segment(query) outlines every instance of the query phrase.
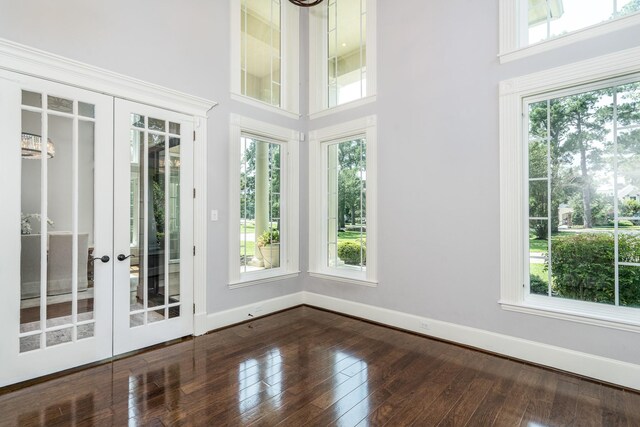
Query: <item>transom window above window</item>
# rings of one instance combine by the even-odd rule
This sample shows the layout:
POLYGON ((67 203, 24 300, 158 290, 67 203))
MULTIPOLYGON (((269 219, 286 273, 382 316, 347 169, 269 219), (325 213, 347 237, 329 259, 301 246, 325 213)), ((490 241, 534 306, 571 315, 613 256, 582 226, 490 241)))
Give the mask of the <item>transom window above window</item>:
POLYGON ((640 77, 598 86, 527 101, 528 205, 526 232, 528 267, 527 279, 530 294, 619 306, 640 307, 640 77))
POLYGON ((240 72, 241 94, 264 102, 279 107, 281 98, 281 9, 280 0, 241 0, 241 66, 240 72))
POLYGON ((310 63, 309 67, 310 95, 310 111, 312 115, 320 112, 347 104, 358 105, 358 100, 365 102, 372 100, 376 92, 376 0, 326 0, 318 6, 309 9, 309 19, 310 63))
POLYGON ((500 0, 500 62, 507 62, 543 52, 640 24, 640 0, 500 0))
POLYGON ((527 30, 522 32, 521 46, 524 46, 569 33, 595 24, 631 14, 640 11, 640 0, 528 0, 523 2, 526 7, 526 14, 522 14, 527 25, 521 24, 522 28, 527 30))

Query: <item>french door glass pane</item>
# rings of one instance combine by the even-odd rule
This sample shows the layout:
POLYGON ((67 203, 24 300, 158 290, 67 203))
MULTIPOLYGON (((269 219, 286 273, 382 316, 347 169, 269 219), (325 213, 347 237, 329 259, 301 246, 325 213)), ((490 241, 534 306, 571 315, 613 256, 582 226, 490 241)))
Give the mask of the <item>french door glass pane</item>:
POLYGON ((130 145, 131 150, 130 163, 130 264, 130 327, 140 326, 180 316, 180 149, 181 138, 175 135, 180 132, 180 124, 143 116, 138 114, 131 114, 130 145))
MULTIPOLYGON (((24 352, 53 346, 93 336, 94 318, 93 267, 89 260, 93 249, 94 211, 94 154, 95 126, 91 117, 77 116, 79 101, 23 90, 22 131, 21 145, 22 151, 21 206, 22 210, 21 239, 20 351, 24 352)), ((95 105, 83 103, 83 112, 95 111, 95 105)))

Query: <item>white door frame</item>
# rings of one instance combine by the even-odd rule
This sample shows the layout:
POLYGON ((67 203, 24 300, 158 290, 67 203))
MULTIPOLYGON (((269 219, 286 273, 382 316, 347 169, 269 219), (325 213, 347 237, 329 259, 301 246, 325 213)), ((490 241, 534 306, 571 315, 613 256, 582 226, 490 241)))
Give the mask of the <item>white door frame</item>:
POLYGON ((106 94, 116 97, 179 112, 193 116, 195 130, 194 153, 194 187, 196 191, 194 202, 194 244, 196 248, 194 259, 194 301, 195 305, 194 334, 201 335, 207 332, 207 272, 206 268, 208 207, 207 198, 207 113, 218 104, 213 101, 174 90, 63 57, 4 39, 0 38, 0 70, 4 69, 106 94))

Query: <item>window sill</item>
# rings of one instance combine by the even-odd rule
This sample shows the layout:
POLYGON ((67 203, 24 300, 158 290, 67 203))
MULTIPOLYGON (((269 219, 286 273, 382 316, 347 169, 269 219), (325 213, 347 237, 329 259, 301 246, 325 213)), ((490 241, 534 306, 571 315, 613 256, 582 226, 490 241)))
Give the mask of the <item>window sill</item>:
POLYGON ((284 280, 292 278, 295 278, 299 276, 299 271, 295 272, 287 273, 279 273, 279 274, 266 277, 260 277, 240 279, 239 281, 229 283, 228 286, 229 289, 235 289, 267 283, 284 280))
POLYGON ((244 103, 253 107, 257 108, 287 117, 287 118, 296 119, 296 120, 300 118, 300 114, 294 112, 288 111, 282 108, 274 106, 270 104, 251 98, 247 96, 231 92, 230 96, 232 100, 244 103))
POLYGON ((314 272, 308 271, 310 276, 322 279, 335 281, 352 284, 364 286, 369 287, 377 287, 378 282, 365 279, 360 279, 349 277, 332 274, 314 272))
POLYGON ((310 114, 309 117, 312 120, 323 117, 342 112, 368 104, 372 103, 376 101, 376 95, 372 95, 362 98, 343 104, 333 107, 318 111, 310 114))
POLYGON ((571 44, 617 31, 640 24, 640 13, 634 13, 634 14, 622 17, 609 21, 605 21, 570 33, 516 49, 511 51, 500 53, 499 58, 501 64, 521 59, 549 51, 571 44))
POLYGON ((608 306, 601 306, 601 304, 567 300, 558 300, 543 302, 543 300, 550 297, 540 297, 518 303, 503 301, 498 302, 504 310, 540 316, 590 325, 631 332, 640 333, 640 314, 640 310, 631 308, 608 306))

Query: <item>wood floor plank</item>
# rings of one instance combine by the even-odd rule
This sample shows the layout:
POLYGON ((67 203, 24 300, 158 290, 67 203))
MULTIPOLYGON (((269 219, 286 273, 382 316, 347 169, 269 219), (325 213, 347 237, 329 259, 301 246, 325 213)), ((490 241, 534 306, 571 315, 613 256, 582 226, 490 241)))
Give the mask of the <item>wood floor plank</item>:
POLYGON ((299 307, 189 340, 104 364, 10 392, 0 393, 0 426, 110 426, 131 425, 154 426, 399 426, 412 425, 470 426, 509 425, 640 426, 640 394, 626 391, 555 372, 308 307, 299 307))

